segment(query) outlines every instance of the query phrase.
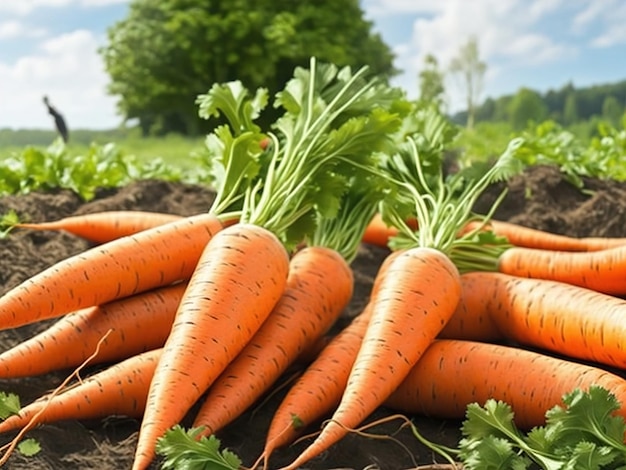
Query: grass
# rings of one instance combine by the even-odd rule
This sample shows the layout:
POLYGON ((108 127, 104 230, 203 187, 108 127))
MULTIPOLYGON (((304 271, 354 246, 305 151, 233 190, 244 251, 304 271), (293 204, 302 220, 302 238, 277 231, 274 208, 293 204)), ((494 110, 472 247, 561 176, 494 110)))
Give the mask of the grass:
MULTIPOLYGON (((149 162, 157 158, 162 159, 166 164, 184 169, 184 170, 195 164, 190 155, 194 153, 204 152, 204 137, 191 138, 178 135, 170 135, 163 137, 143 137, 132 129, 128 131, 100 131, 78 130, 70 134, 70 141, 66 147, 69 154, 78 155, 87 153, 91 144, 102 145, 112 142, 125 154, 133 155, 143 162, 149 162)), ((33 130, 12 131, 3 129, 0 133, 0 160, 21 153, 25 147, 31 146, 43 150, 51 144, 57 136, 53 131, 33 130)))

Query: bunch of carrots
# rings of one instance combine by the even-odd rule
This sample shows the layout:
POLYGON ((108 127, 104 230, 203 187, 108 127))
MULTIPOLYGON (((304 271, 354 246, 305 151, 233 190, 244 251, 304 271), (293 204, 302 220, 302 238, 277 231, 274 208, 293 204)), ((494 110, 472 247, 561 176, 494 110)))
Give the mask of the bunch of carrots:
POLYGON ((206 138, 216 174, 216 197, 208 213, 187 217, 128 212, 94 214, 45 224, 16 224, 21 229, 65 230, 90 239, 97 245, 32 277, 0 298, 0 328, 14 328, 37 321, 59 318, 47 330, 0 354, 0 378, 22 377, 99 363, 110 365, 96 374, 30 404, 0 424, 0 432, 21 429, 18 438, 34 426, 55 420, 127 415, 141 420, 133 470, 146 469, 160 452, 168 469, 203 464, 200 447, 268 392, 292 363, 305 356, 314 356, 282 401, 268 430, 265 448, 255 464, 269 468, 272 454, 320 419, 330 418, 312 442, 285 470, 295 470, 335 444, 380 406, 445 418, 462 418, 468 404, 494 398, 511 403, 521 427, 540 425, 547 410, 573 389, 602 384, 626 404, 626 380, 584 361, 624 368, 626 357, 621 341, 626 302, 616 296, 626 293, 620 273, 626 258, 626 240, 577 239, 540 232, 492 220, 492 213, 480 215, 471 212, 477 197, 494 181, 504 180, 524 169, 514 156, 519 140, 514 140, 492 167, 477 176, 469 170, 447 177, 442 172, 442 154, 453 130, 448 122, 432 110, 418 110, 393 89, 361 70, 340 69, 311 60, 310 69, 299 68, 273 103, 285 110, 270 130, 262 131, 255 121, 268 100, 263 88, 252 95, 238 82, 215 85, 198 100, 203 118, 221 114, 228 120, 206 138), (364 311, 327 343, 323 339, 352 297, 354 277, 350 266, 362 241, 381 243, 391 251, 378 272, 364 311), (194 405, 199 404, 192 432, 167 439, 194 405), (516 378, 522 368, 546 385, 540 390, 516 378), (571 361, 540 353, 537 349, 568 355, 571 361), (151 335, 132 333, 144 331, 149 322, 151 335))

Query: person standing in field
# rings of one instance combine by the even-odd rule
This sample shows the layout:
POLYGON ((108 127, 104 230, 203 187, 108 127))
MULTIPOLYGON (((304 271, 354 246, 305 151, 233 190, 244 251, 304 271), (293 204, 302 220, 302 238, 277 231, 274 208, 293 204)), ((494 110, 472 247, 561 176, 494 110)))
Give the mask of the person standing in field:
POLYGON ((43 101, 46 106, 48 110, 49 114, 53 116, 57 130, 63 139, 67 144, 69 137, 68 129, 64 117, 50 104, 47 96, 43 96, 43 101))

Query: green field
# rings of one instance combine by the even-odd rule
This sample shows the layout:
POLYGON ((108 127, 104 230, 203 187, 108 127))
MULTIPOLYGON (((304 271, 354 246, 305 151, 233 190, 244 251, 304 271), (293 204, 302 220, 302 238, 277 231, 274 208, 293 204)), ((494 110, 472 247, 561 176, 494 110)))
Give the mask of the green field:
MULTIPOLYGON (((204 138, 190 138, 177 135, 170 135, 163 137, 142 137, 135 129, 109 130, 108 131, 78 130, 70 134, 70 141, 67 145, 67 153, 73 155, 79 155, 87 153, 92 144, 103 145, 112 142, 126 155, 132 155, 143 162, 149 162, 155 158, 159 158, 169 165, 184 168, 194 165, 194 161, 190 155, 204 150, 204 138)), ((56 137, 55 131, 39 130, 16 130, 0 129, 0 159, 21 154, 25 147, 31 146, 43 150, 53 143, 56 137)))

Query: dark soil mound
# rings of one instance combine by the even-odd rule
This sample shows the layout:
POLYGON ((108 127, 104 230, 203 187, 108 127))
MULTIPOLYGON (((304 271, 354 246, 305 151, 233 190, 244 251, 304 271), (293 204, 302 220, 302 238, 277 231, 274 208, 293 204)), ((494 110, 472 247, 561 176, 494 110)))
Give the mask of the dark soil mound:
MULTIPOLYGON (((529 226, 577 236, 623 236, 626 223, 626 184, 608 181, 586 180, 586 194, 565 182, 556 168, 536 167, 509 182, 509 192, 495 217, 529 226)), ((5 468, 16 469, 92 469, 107 470, 131 468, 139 422, 119 416, 105 419, 85 422, 72 421, 42 426, 28 433, 41 443, 43 449, 37 456, 26 458, 15 453, 5 468)), ((188 215, 207 210, 212 200, 212 192, 202 187, 156 181, 141 181, 121 189, 102 191, 94 201, 83 203, 77 196, 65 191, 0 198, 0 214, 13 209, 24 219, 35 221, 51 220, 75 214, 105 210, 128 209, 146 210, 188 215)), ((359 469, 369 466, 395 470, 434 462, 433 453, 420 445, 407 428, 400 430, 400 421, 371 428, 372 433, 393 435, 404 447, 391 440, 373 439, 351 435, 309 465, 310 469, 352 468, 359 469)), ((0 280, 3 292, 55 262, 89 248, 88 242, 64 233, 16 231, 8 238, 0 241, 0 280)), ((278 390, 220 434, 223 444, 241 456, 245 465, 251 465, 261 452, 265 433, 273 412, 285 392, 278 390)), ((374 276, 380 263, 388 252, 384 249, 363 245, 354 264, 356 286, 354 299, 337 326, 342 326, 364 306, 374 276)), ((27 403, 57 386, 68 375, 65 371, 34 378, 1 381, 0 390, 17 393, 27 403)), ((416 416, 414 421, 421 433, 433 441, 454 446, 459 438, 459 422, 448 422, 416 416)), ((0 349, 5 350, 42 329, 46 324, 42 323, 14 330, 0 331, 0 349)), ((279 451, 272 462, 275 467, 288 463, 307 442, 279 451)), ((479 202, 477 209, 484 211, 503 187, 494 187, 489 190, 479 202)), ((379 409, 371 419, 381 418, 390 414, 389 410, 379 409)), ((4 442, 14 436, 7 435, 4 442)))

